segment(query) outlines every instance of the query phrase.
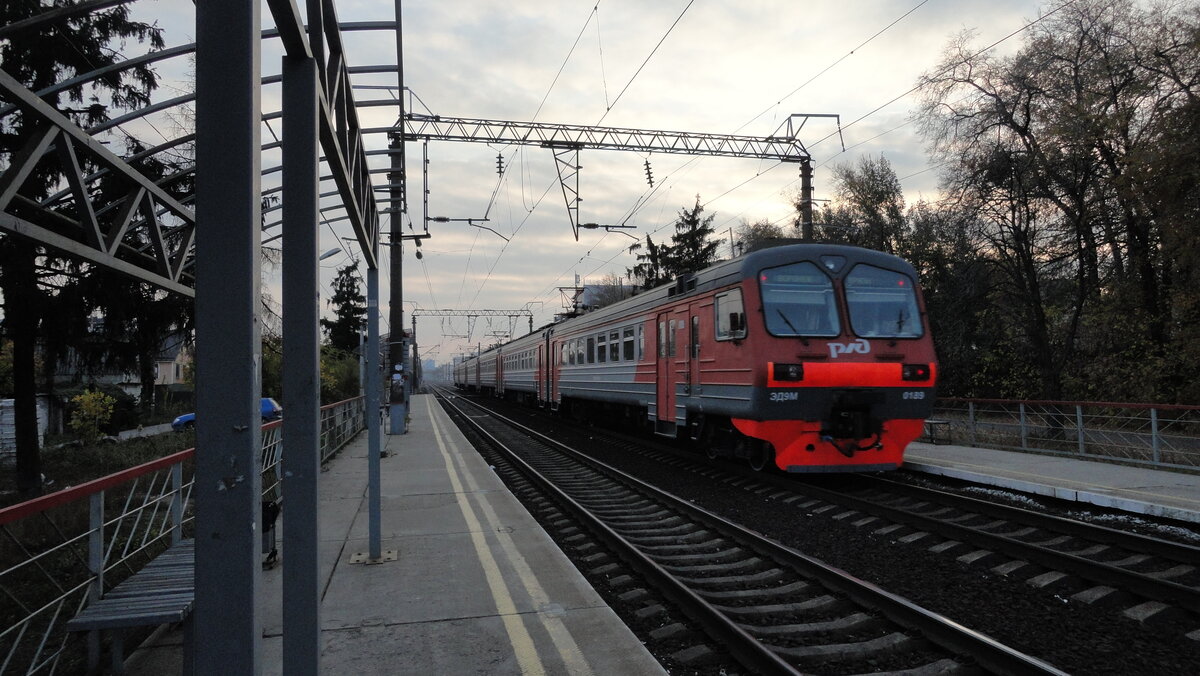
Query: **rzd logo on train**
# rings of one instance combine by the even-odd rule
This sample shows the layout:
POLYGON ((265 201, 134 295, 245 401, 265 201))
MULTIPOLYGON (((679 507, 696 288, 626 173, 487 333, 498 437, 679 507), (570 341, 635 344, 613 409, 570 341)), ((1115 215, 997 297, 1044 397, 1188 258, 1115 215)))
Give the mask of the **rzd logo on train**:
POLYGON ((859 339, 846 344, 836 343, 829 343, 830 357, 835 359, 844 354, 850 354, 855 353, 862 354, 866 354, 870 352, 870 345, 868 341, 864 339, 859 339))

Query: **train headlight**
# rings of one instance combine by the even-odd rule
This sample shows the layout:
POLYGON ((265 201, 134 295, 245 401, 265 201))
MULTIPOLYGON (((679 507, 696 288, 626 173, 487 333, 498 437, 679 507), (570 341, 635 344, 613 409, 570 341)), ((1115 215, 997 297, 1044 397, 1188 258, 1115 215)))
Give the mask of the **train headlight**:
POLYGON ((927 364, 903 364, 902 369, 902 380, 909 381, 926 381, 931 379, 931 367, 927 364))
POLYGON ((772 379, 775 381, 788 381, 793 382, 804 380, 804 373, 803 364, 788 364, 772 363, 772 379))

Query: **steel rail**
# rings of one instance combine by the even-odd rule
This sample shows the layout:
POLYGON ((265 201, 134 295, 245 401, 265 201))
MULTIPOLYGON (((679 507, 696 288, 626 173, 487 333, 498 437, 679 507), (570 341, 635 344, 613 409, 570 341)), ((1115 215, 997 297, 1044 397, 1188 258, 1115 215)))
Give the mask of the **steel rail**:
POLYGON ((1062 517, 931 488, 902 483, 885 477, 863 476, 864 480, 879 484, 886 490, 896 491, 918 498, 929 496, 941 503, 964 509, 968 509, 999 518, 1008 519, 1070 535, 1192 564, 1200 567, 1200 547, 1062 517))
MULTIPOLYGON (((991 672, 1003 674, 1065 674, 1053 666, 1020 652, 845 572, 762 536, 583 454, 550 437, 477 404, 482 409, 488 411, 490 417, 560 451, 579 462, 626 483, 635 491, 659 501, 771 560, 789 566, 800 573, 868 608, 872 608, 891 621, 922 634, 947 650, 973 659, 991 672)), ((632 556, 652 570, 656 581, 665 580, 672 596, 679 594, 699 606, 710 620, 724 626, 732 622, 609 528, 585 510, 581 515, 615 547, 633 552, 632 556)), ((513 456, 530 478, 564 501, 573 511, 585 509, 519 458, 513 456)), ((502 443, 473 418, 464 415, 465 420, 492 442, 503 447, 502 443)), ((736 631, 731 635, 763 645, 735 625, 736 631)), ((726 645, 732 652, 735 646, 726 645)))
MULTIPOLYGON (((1081 556, 1056 550, 1001 534, 986 531, 862 498, 813 486, 806 486, 804 490, 808 494, 876 516, 985 548, 1003 552, 1007 555, 1037 563, 1060 571, 1070 573, 1092 582, 1112 585, 1151 599, 1188 609, 1200 613, 1200 590, 1177 583, 1144 575, 1116 566, 1091 560, 1081 556)), ((1183 560, 1198 564, 1195 557, 1199 550, 1193 547, 1182 546, 1188 557, 1183 560)), ((1113 538, 1110 528, 1097 532, 1103 537, 1113 538)), ((1041 514, 1034 521, 1050 524, 1041 514)), ((1133 543, 1134 538, 1124 540, 1133 543)))
MULTIPOLYGON (((575 500, 520 457, 501 441, 444 396, 438 395, 442 404, 455 410, 483 436, 503 452, 525 477, 583 522, 590 531, 612 548, 619 551, 622 558, 651 580, 673 601, 683 607, 690 618, 696 621, 715 639, 719 640, 745 666, 751 667, 760 673, 797 675, 801 673, 776 654, 718 611, 575 500)), ((515 422, 492 413, 497 420, 527 430, 515 422)), ((537 435, 541 441, 549 438, 537 435)), ((555 447, 566 448, 559 444, 555 443, 555 447)))

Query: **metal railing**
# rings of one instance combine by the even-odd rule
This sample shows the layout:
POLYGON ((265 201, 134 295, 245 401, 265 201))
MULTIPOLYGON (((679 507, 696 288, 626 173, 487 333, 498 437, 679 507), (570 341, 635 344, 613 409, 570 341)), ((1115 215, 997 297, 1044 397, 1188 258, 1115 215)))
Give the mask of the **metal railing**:
MULTIPOLYGON (((126 578, 190 531, 192 523, 193 448, 107 476, 0 510, 0 674, 82 673, 89 653, 99 655, 101 638, 93 631, 86 640, 65 630, 65 624, 91 601, 126 578)), ((365 427, 365 400, 360 397, 321 407, 320 448, 322 464, 365 427)), ((284 487, 278 471, 283 445, 281 420, 262 426, 263 501, 281 501, 284 487)))
POLYGON ((1029 451, 1117 461, 1163 469, 1200 469, 1200 406, 1137 404, 1103 402, 1035 401, 940 398, 931 418, 947 421, 951 442, 978 447, 1029 451))

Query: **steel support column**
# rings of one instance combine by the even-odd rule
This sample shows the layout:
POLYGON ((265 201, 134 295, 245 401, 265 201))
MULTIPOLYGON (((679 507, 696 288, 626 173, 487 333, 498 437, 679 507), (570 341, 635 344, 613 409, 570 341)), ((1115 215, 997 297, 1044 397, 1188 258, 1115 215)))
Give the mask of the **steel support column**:
POLYGON ((379 562, 382 556, 381 541, 380 493, 381 487, 381 407, 380 403, 381 385, 379 321, 381 317, 379 298, 379 272, 377 267, 370 267, 367 274, 368 298, 367 392, 366 399, 368 430, 368 491, 369 561, 379 562))
POLYGON ((287 559, 283 569, 283 674, 317 676, 320 663, 320 586, 318 496, 320 469, 320 419, 318 243, 319 162, 317 93, 319 85, 315 59, 284 56, 283 61, 283 219, 282 238, 283 395, 287 412, 282 424, 284 444, 282 458, 283 480, 287 510, 283 522, 283 541, 287 559))
POLYGON ((205 168, 196 176, 196 364, 197 450, 195 464, 196 600, 194 616, 195 670, 197 674, 260 674, 262 623, 258 600, 261 583, 261 511, 260 314, 261 176, 260 3, 237 0, 208 0, 196 4, 197 166, 205 168))

